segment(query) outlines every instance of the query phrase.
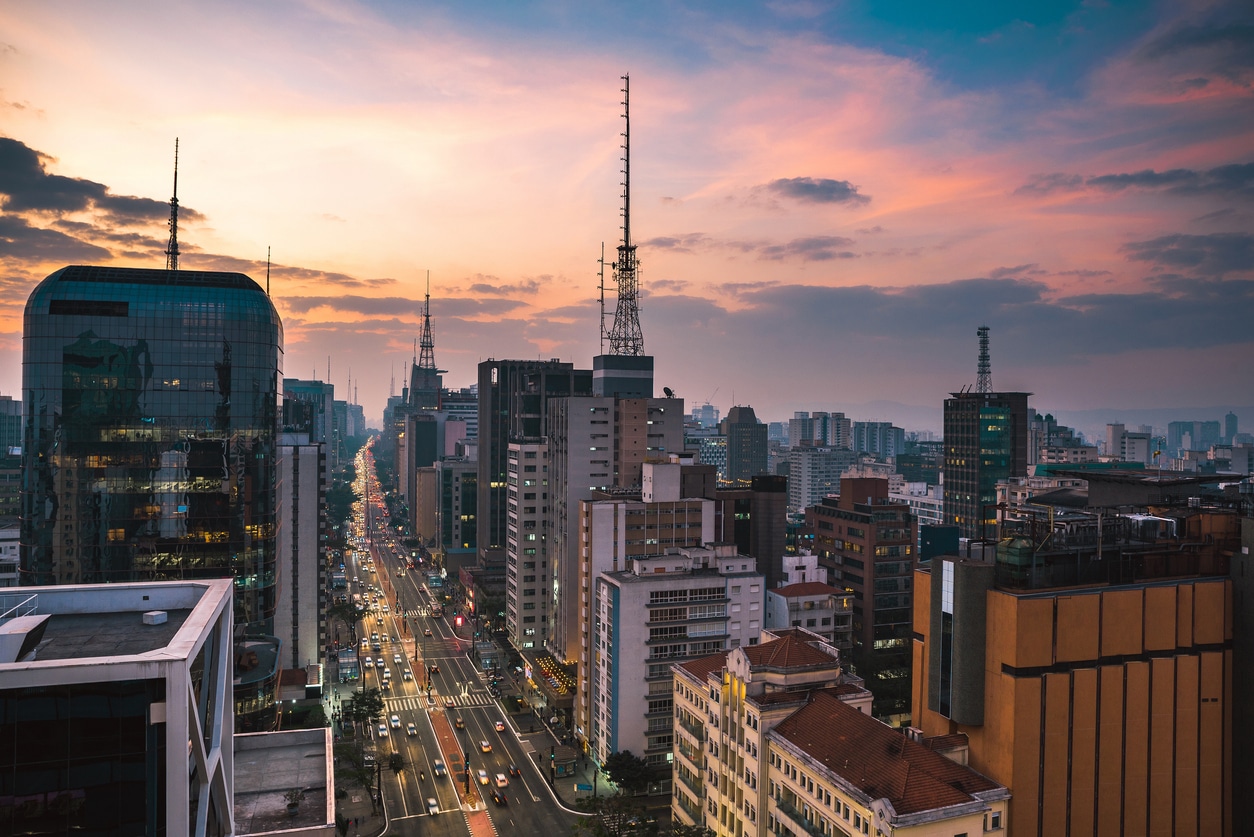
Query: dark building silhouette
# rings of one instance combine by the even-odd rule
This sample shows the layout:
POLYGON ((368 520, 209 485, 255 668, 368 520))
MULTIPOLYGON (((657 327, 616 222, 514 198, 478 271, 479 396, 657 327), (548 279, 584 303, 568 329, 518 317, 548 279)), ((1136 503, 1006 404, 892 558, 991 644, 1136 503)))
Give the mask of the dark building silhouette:
POLYGON ((959 526, 962 537, 979 538, 995 535, 996 513, 996 485, 999 480, 1027 475, 1028 455, 1028 392, 957 392, 944 402, 944 522, 959 526))
POLYGON ((767 426, 758 421, 751 406, 733 406, 721 423, 720 430, 727 441, 727 462, 725 477, 727 483, 747 485, 753 477, 767 473, 767 426))

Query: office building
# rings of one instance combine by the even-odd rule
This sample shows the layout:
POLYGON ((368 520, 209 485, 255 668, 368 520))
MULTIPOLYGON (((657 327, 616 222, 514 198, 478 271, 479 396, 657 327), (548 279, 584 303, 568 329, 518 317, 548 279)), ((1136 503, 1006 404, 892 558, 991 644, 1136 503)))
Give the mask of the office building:
POLYGON ((1011 789, 1007 826, 1014 835, 1234 834, 1244 820, 1232 781, 1234 723, 1242 708, 1234 704, 1233 579, 1227 576, 1230 557, 1240 548, 1239 519, 1234 510, 1204 503, 1172 510, 1155 475, 1092 475, 1088 501, 1104 511, 1065 528, 1029 527, 997 544, 993 561, 942 555, 915 572, 914 722, 927 735, 964 735, 969 742, 969 765, 1011 789), (1114 508, 1139 506, 1138 495, 1158 506, 1155 515, 1120 515, 1114 508))
POLYGON ((879 459, 892 459, 905 452, 905 430, 894 426, 888 422, 855 422, 851 425, 851 446, 854 451, 873 454, 879 459))
POLYGON ((721 434, 726 437, 727 459, 725 481, 733 487, 746 486, 753 477, 767 473, 767 427, 757 419, 751 406, 733 406, 720 424, 721 434))
POLYGON ((327 451, 325 466, 327 486, 329 485, 333 474, 339 466, 339 455, 337 451, 342 451, 343 441, 336 425, 335 412, 334 385, 318 380, 305 380, 290 378, 282 380, 283 398, 298 401, 309 406, 309 426, 301 429, 308 433, 311 442, 325 444, 327 451))
MULTIPOLYGON (((434 530, 418 529, 414 530, 429 542, 434 538, 440 549, 446 556, 456 554, 474 555, 477 549, 478 531, 478 462, 468 457, 444 458, 433 467, 438 498, 435 526, 434 530)), ((425 507, 426 503, 420 495, 419 504, 425 507)))
POLYGON ((327 523, 325 471, 326 447, 323 443, 311 442, 307 434, 290 433, 280 435, 278 447, 277 510, 277 565, 280 578, 274 632, 283 642, 283 666, 292 670, 322 663, 322 649, 327 648, 326 621, 328 578, 325 548, 327 523))
POLYGON ((912 573, 917 542, 917 524, 907 504, 889 500, 887 479, 845 478, 839 498, 828 498, 807 510, 807 526, 813 534, 812 549, 831 574, 832 583, 853 592, 853 663, 875 697, 875 714, 878 718, 900 720, 910 711, 910 645, 912 614, 912 573))
POLYGON ((0 395, 0 452, 20 447, 22 443, 22 403, 6 395, 0 395))
MULTIPOLYGON (((737 553, 733 545, 711 545, 707 547, 672 547, 648 556, 629 559, 623 568, 598 574, 592 602, 595 613, 590 725, 587 729, 588 744, 595 759, 601 763, 612 753, 629 750, 662 769, 670 764, 674 742, 674 704, 672 664, 757 642, 763 616, 763 578, 755 569, 753 559, 737 553)), ((669 791, 668 776, 657 790, 669 791)))
POLYGON ((547 634, 550 599, 548 522, 550 503, 547 490, 549 467, 548 444, 542 443, 514 443, 509 446, 509 463, 507 471, 507 490, 508 528, 506 555, 506 624, 511 644, 518 650, 542 648, 547 634))
POLYGON ((0 595, 0 789, 0 834, 105 834, 228 835, 235 833, 231 693, 232 665, 232 580, 218 580, 25 587, 0 595))
POLYGON ((963 391, 951 394, 944 404, 944 492, 945 522, 959 526, 964 538, 981 538, 991 535, 996 523, 996 485, 999 480, 1027 475, 1028 455, 1028 393, 1017 392, 1004 393, 963 391))
POLYGON ((20 527, 16 526, 0 527, 0 588, 20 586, 20 527))
POLYGON ((818 581, 802 581, 766 590, 764 627, 770 631, 792 627, 803 628, 840 650, 845 659, 852 655, 852 634, 853 596, 849 592, 818 581))
POLYGON ((821 501, 823 497, 839 494, 841 474, 858 461, 858 454, 850 449, 806 446, 792 447, 788 453, 788 507, 790 511, 800 511, 821 501))

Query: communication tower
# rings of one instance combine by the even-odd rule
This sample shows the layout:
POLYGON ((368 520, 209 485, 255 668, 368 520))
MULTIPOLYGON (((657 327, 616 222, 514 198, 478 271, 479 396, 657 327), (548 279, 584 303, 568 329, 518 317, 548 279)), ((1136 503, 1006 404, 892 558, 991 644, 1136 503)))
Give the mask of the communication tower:
POLYGON ((631 242, 630 225, 630 129, 629 76, 624 74, 622 91, 624 112, 622 185, 622 241, 617 247, 618 256, 612 267, 617 296, 613 325, 603 339, 609 341, 609 354, 620 356, 644 356, 643 338, 639 319, 638 296, 638 263, 635 245, 631 242))
POLYGON ((173 194, 170 200, 170 215, 168 223, 170 233, 166 253, 167 259, 166 270, 178 270, 179 253, 177 232, 178 228, 177 170, 178 166, 178 149, 179 141, 176 137, 174 168, 173 194))
POLYGON ((991 378, 991 367, 989 347, 989 326, 983 325, 976 330, 979 340, 979 350, 976 392, 981 393, 988 393, 992 391, 991 378))

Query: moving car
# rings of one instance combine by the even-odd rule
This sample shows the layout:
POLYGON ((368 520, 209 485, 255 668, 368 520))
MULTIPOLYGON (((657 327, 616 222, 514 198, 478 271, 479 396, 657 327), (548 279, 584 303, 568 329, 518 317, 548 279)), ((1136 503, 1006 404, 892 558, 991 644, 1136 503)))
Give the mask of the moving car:
POLYGON ((393 654, 393 662, 399 665, 403 662, 400 654, 393 654))
POLYGON ((507 787, 509 783, 507 777, 502 773, 496 773, 494 779, 494 783, 497 788, 502 788, 507 787))
POLYGON ((507 804, 506 797, 499 790, 493 789, 491 792, 492 801, 498 806, 503 806, 507 804))
POLYGON ((499 732, 505 732, 505 725, 503 721, 499 720, 495 722, 495 730, 499 732))
POLYGON ((389 736, 388 727, 384 724, 379 722, 378 727, 378 734, 380 738, 385 738, 389 736))
POLYGON ((445 696, 444 703, 446 708, 451 708, 455 705, 454 700, 452 696, 445 696))
POLYGON ((406 668, 403 672, 403 679, 407 681, 413 681, 413 676, 412 671, 406 668))
POLYGON ((390 718, 390 724, 393 729, 399 729, 401 726, 401 722, 397 714, 393 714, 390 718))
POLYGON ((425 630, 424 628, 424 636, 428 637, 432 637, 432 632, 430 628, 426 628, 425 630))
POLYGON ((489 777, 487 771, 484 769, 478 769, 477 774, 478 780, 480 784, 485 786, 489 784, 489 777))
POLYGON ((445 765, 442 760, 437 759, 432 762, 434 776, 445 776, 447 772, 445 765))
POLYGON ((481 752, 486 754, 492 752, 492 746, 490 742, 486 740, 482 740, 480 743, 480 748, 481 752))
POLYGON ((417 735, 417 730, 416 726, 413 722, 409 722, 406 727, 407 734, 412 737, 417 735))
POLYGON ((508 767, 508 772, 510 776, 517 777, 521 777, 521 771, 516 765, 511 763, 508 767))
POLYGON ((435 815, 439 813, 439 808, 438 801, 433 797, 426 799, 427 814, 431 815, 435 815))
POLYGON ((455 718, 454 725, 456 729, 464 729, 464 721, 462 717, 459 716, 455 718))
POLYGON ((369 655, 364 658, 363 666, 367 668, 373 668, 373 660, 369 655))

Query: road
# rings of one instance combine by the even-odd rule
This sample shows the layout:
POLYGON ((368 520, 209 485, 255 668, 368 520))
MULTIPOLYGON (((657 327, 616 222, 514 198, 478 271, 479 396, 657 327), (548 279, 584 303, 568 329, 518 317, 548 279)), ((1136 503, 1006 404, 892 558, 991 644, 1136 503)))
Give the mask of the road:
MULTIPOLYGON (((379 591, 377 610, 367 615, 357 634, 363 638, 378 633, 380 651, 360 652, 384 660, 384 668, 363 669, 364 687, 380 686, 388 669, 392 686, 384 696, 387 737, 371 730, 382 767, 383 799, 391 834, 468 834, 471 830, 465 811, 485 811, 497 834, 569 834, 577 817, 562 810, 533 757, 533 747, 522 739, 497 701, 489 693, 486 677, 466 655, 468 641, 457 638, 447 620, 430 616, 436 598, 425 584, 424 568, 406 571, 404 550, 396 550, 373 471, 368 449, 363 463, 370 482, 364 505, 363 544, 356 549, 347 576, 359 580, 349 590, 368 595, 372 584, 379 591), (505 777, 504 804, 495 804, 490 796, 498 775, 505 777), (387 767, 391 752, 400 753, 406 766, 398 775, 387 767), (436 798, 439 813, 428 815, 425 799, 436 798), (446 775, 436 776, 436 760, 444 763, 446 775), (432 667, 429 696, 425 690, 428 665, 432 667), (479 784, 479 770, 486 771, 489 785, 479 784), (395 715, 400 728, 392 728, 391 716, 395 715), (464 768, 469 764, 469 793, 464 768), (414 734, 408 734, 408 724, 414 724, 414 734), (519 775, 510 775, 511 764, 519 775)), ((482 821, 482 814, 471 816, 470 825, 482 821)), ((481 837, 482 826, 472 830, 481 837)))

